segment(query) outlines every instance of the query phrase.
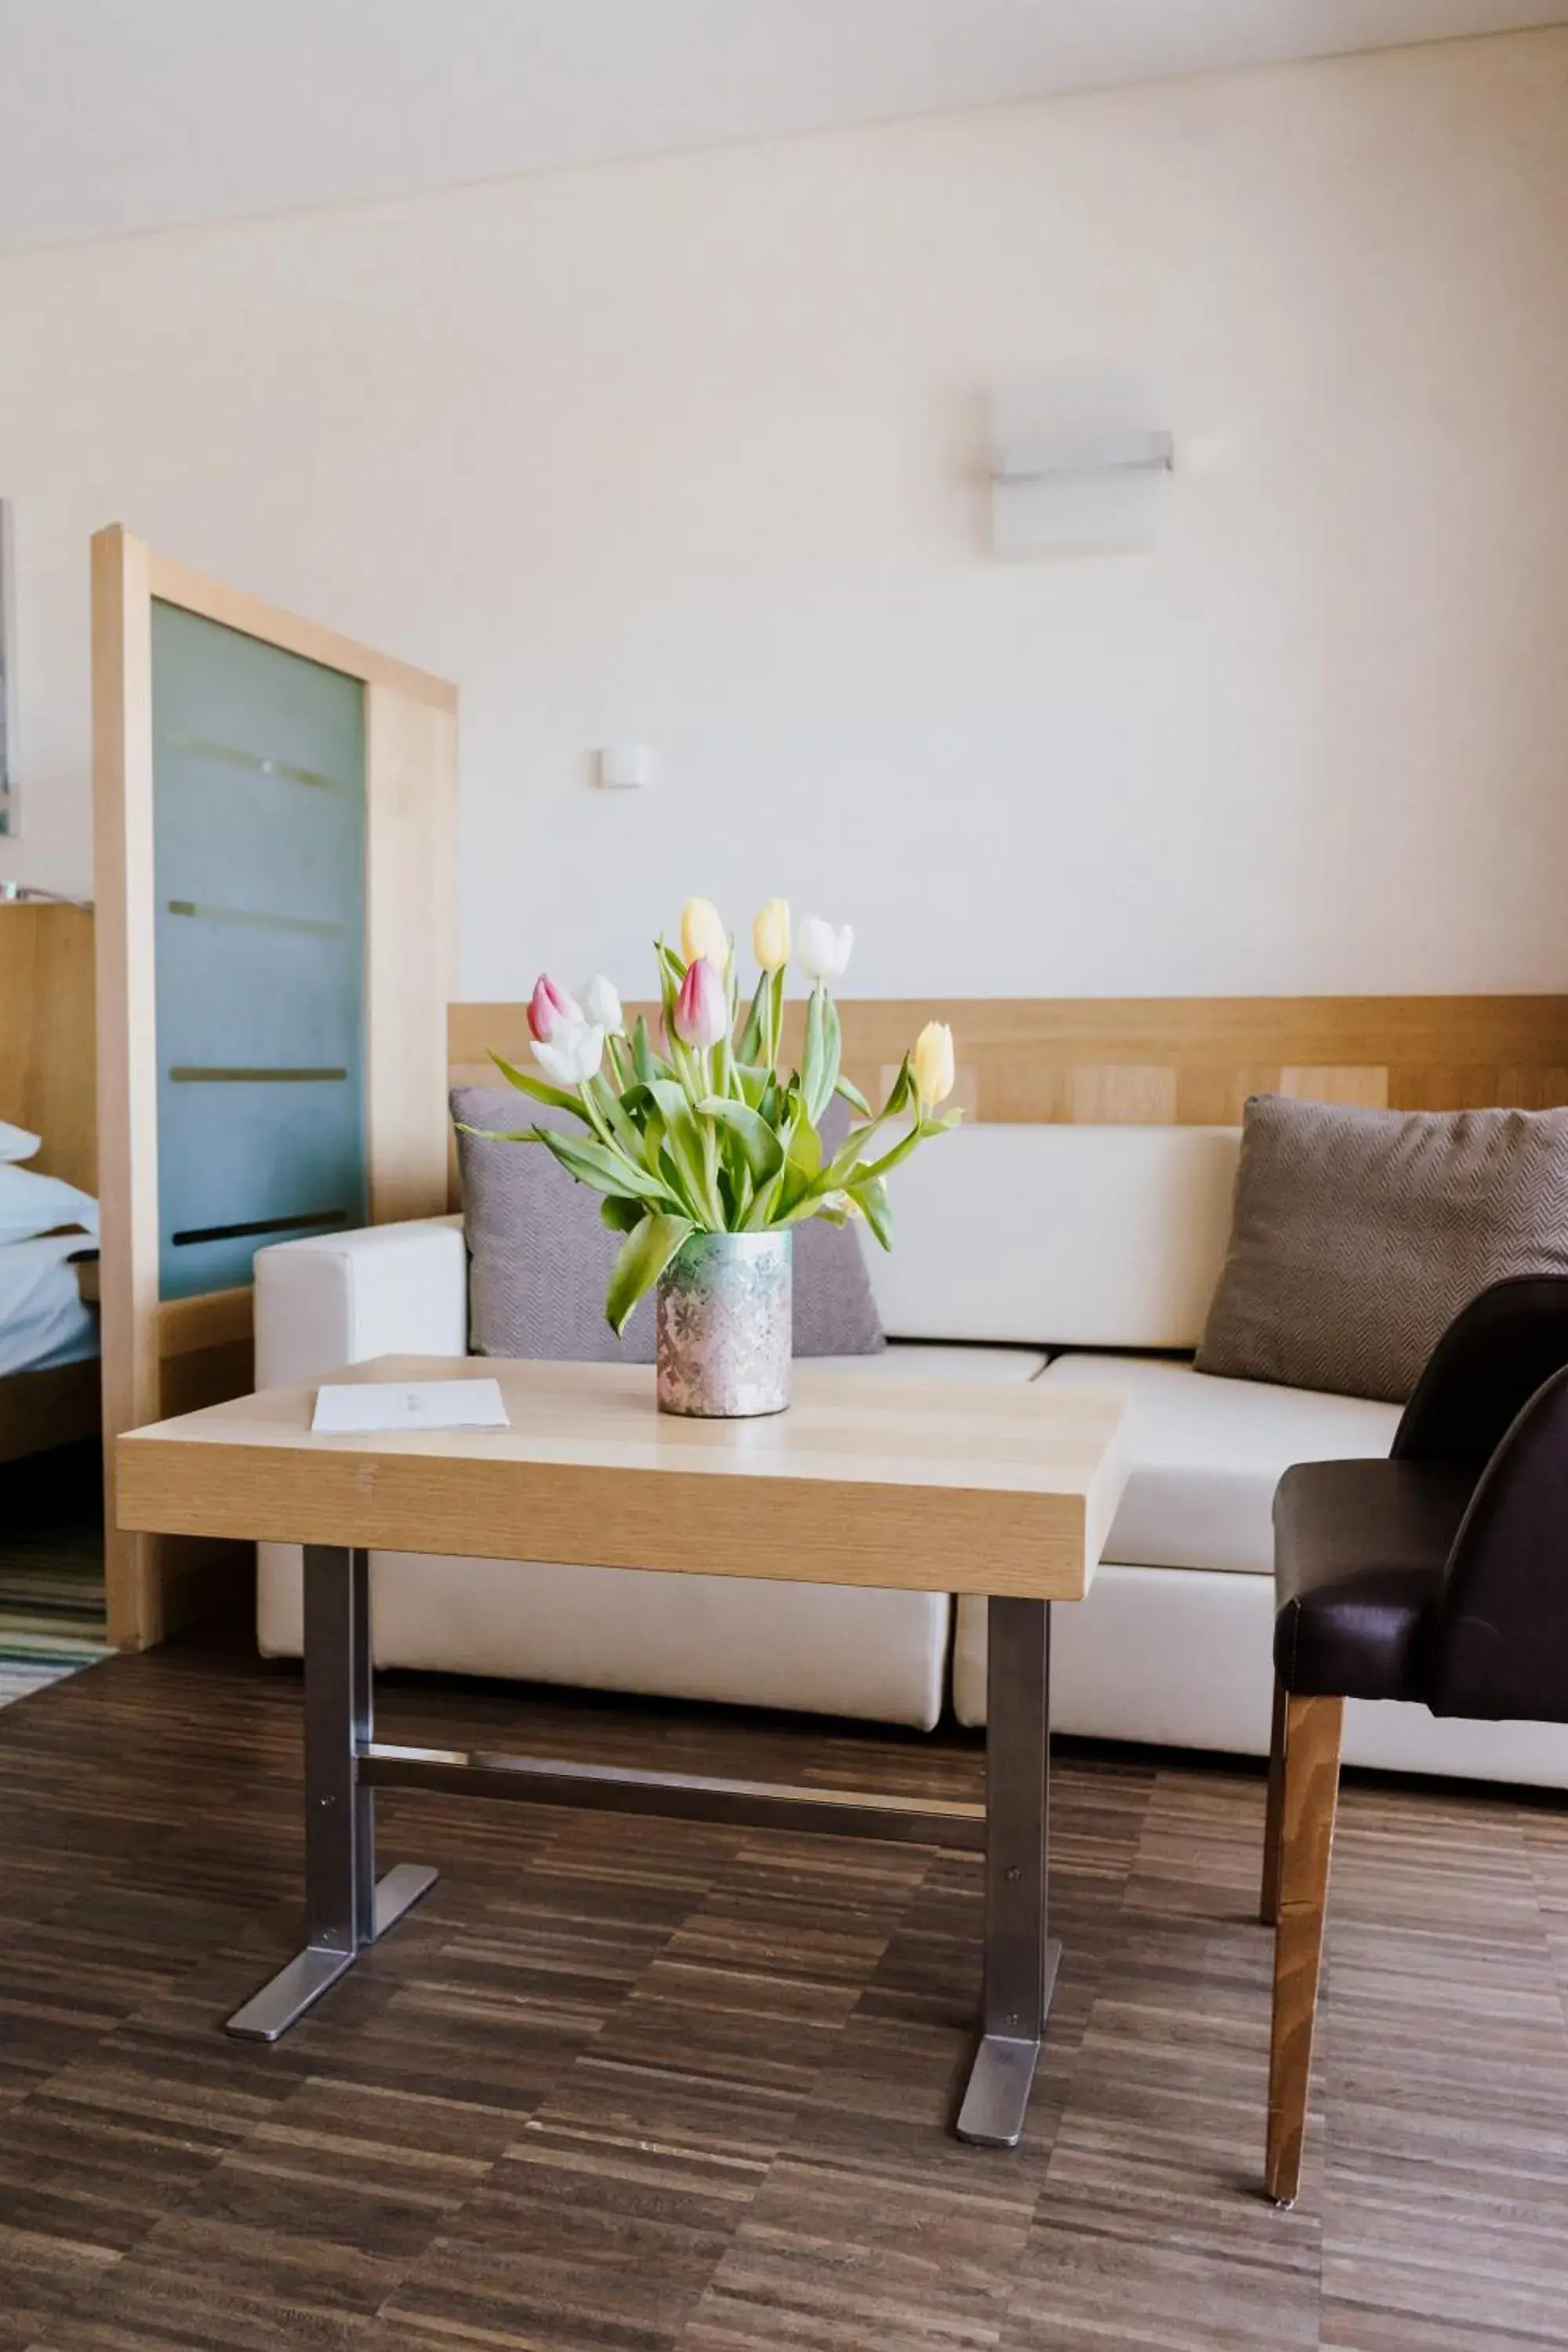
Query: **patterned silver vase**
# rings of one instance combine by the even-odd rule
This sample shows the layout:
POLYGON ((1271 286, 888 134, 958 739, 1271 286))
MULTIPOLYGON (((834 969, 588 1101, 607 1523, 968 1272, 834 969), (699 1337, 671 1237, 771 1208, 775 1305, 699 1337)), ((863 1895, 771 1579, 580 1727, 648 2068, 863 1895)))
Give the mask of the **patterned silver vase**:
POLYGON ((752 1234, 693 1234, 659 1279, 657 1293, 657 1397, 659 1410, 674 1414, 716 1418, 760 1416, 783 1412, 790 1402, 792 1355, 792 1234, 787 1231, 752 1234))

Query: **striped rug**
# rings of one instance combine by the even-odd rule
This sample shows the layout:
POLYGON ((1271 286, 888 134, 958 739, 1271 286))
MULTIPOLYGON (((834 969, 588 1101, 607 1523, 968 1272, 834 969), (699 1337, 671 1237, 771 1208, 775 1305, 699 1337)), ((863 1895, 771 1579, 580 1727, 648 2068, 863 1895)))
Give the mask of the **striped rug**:
POLYGON ((110 1653, 105 1633, 100 1473, 97 1448, 89 1444, 0 1468, 0 1706, 97 1663, 110 1653))

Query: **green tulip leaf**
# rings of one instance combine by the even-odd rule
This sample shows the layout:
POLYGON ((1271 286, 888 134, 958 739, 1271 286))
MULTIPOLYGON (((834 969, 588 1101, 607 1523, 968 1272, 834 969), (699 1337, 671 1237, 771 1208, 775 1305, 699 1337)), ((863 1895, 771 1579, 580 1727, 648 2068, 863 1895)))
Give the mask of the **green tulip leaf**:
POLYGON ((886 1184, 880 1177, 869 1176, 847 1187, 850 1196, 864 1214, 868 1228, 884 1251, 891 1249, 891 1215, 886 1184))
POLYGON ((668 1028, 670 1013, 686 975, 687 967, 684 960, 661 939, 656 942, 662 1003, 668 1028))
POLYGON ((510 1143, 542 1143, 544 1139, 543 1131, 535 1127, 521 1130, 489 1130, 479 1129, 468 1122, 457 1121, 457 1132, 469 1134, 479 1139, 505 1141, 510 1143))
POLYGON ((665 1126, 665 1148, 679 1174, 682 1192, 694 1213, 694 1221, 713 1230, 724 1230, 722 1209, 717 1196, 713 1170, 710 1170, 703 1133, 685 1088, 672 1080, 655 1079, 647 1091, 665 1126))
POLYGON ((636 1160, 640 1155, 641 1138, 618 1093, 603 1076, 585 1081, 582 1091, 591 1115, 596 1111, 604 1126, 608 1129, 617 1147, 636 1160))
POLYGON ((820 1120, 838 1087, 842 1066, 842 1034, 840 1018, 834 999, 824 988, 824 1025, 826 1051, 826 1061, 824 1077, 824 1090, 819 1104, 814 1107, 814 1120, 820 1120))
POLYGON ((668 1186, 602 1143, 566 1136, 552 1130, 536 1129, 535 1135, 575 1180, 605 1193, 631 1195, 651 1202, 663 1203, 668 1199, 668 1186))
POLYGON ((863 1163, 856 1181, 880 1180, 910 1156, 920 1142, 934 1130, 917 1119, 888 1151, 873 1161, 863 1163))
POLYGON ((796 1101, 785 1144, 786 1157, 791 1168, 808 1181, 815 1179, 821 1168, 821 1140, 815 1125, 810 1119, 804 1103, 796 1101))
POLYGON ((743 1163, 756 1183, 765 1183, 780 1171, 785 1156, 779 1138, 756 1111, 735 1100, 709 1097, 699 1105, 699 1114, 710 1118, 733 1137, 742 1156, 743 1163))
POLYGON ((828 1045, 826 1020, 826 992, 821 982, 814 989, 806 1007, 804 1052, 801 1074, 804 1105, 806 1116, 814 1128, 833 1089, 827 1076, 828 1045))
POLYGON ((646 1015, 639 1014, 632 1036, 632 1065, 637 1080, 646 1085, 664 1073, 652 1045, 646 1015))
POLYGON ((694 1230, 690 1223, 683 1217, 666 1213, 650 1213, 643 1218, 628 1235, 616 1260, 607 1289, 605 1309, 607 1322, 620 1337, 634 1309, 668 1266, 694 1230))
POLYGON ((642 1154, 644 1166, 650 1173, 657 1173, 659 1168, 665 1138, 664 1123, 656 1111, 649 1108, 642 1132, 642 1154))
POLYGON ((765 972, 760 976, 736 1050, 738 1059, 742 1064, 756 1065, 763 1059, 766 1045, 767 997, 770 987, 770 975, 765 972))
POLYGON ((773 1223, 773 1213, 781 1197, 782 1173, 758 1188, 744 1222, 743 1230, 753 1232, 768 1230, 773 1223))
POLYGON ((510 1084, 531 1098, 547 1106, 570 1112, 585 1124, 592 1124, 589 1114, 577 1096, 540 1079, 510 1064, 493 1051, 489 1056, 510 1084))
POLYGON ((786 1092, 784 1112, 786 1123, 778 1129, 784 1148, 786 1163, 781 1176, 781 1187, 773 1217, 773 1223, 785 1223, 798 1202, 814 1190, 821 1165, 821 1140, 807 1115, 805 1106, 792 1087, 786 1092))

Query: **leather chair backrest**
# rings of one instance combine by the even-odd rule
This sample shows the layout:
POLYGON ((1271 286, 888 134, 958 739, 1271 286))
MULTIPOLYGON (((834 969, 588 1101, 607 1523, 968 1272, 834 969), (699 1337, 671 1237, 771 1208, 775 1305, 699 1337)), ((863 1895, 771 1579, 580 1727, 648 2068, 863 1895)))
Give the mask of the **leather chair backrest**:
POLYGON ((1568 1276, 1540 1275, 1506 1278, 1480 1292, 1454 1319, 1433 1351, 1404 1413, 1392 1447, 1393 1457, 1482 1470, 1529 1400, 1568 1361, 1568 1276))
POLYGON ((1452 1548, 1429 1646, 1427 1703, 1436 1715, 1548 1722, 1568 1721, 1568 1367, 1555 1371, 1520 1411, 1482 1474, 1452 1548))

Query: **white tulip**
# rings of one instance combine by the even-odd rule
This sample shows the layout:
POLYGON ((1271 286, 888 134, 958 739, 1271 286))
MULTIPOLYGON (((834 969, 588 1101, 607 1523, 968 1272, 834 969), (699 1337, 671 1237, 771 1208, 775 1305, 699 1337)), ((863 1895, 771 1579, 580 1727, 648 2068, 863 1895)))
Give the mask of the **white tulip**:
POLYGON ((624 1034, 624 1017, 621 999, 613 982, 603 974, 596 974, 580 989, 579 997, 584 1017, 588 1024, 602 1027, 609 1037, 624 1034))
POLYGON ((812 982, 837 980, 847 966, 853 943, 853 929, 847 924, 837 929, 817 916, 806 916, 800 924, 796 948, 796 961, 812 982))
POLYGON ((604 1055, 606 1031, 601 1024, 584 1021, 561 1023, 550 1041, 535 1040, 533 1047, 534 1056, 549 1078, 563 1087, 579 1087, 598 1074, 604 1055))

